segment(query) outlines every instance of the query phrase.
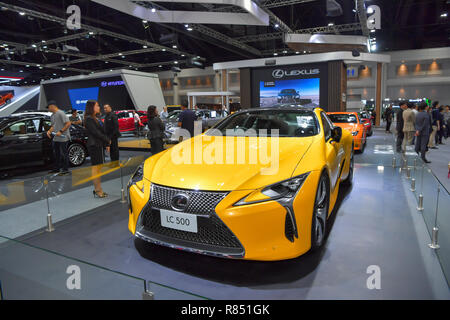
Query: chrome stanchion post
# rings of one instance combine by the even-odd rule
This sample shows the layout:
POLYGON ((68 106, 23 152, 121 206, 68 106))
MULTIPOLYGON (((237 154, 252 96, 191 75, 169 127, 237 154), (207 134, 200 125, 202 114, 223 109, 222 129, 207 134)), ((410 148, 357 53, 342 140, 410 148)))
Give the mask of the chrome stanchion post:
POLYGON ((392 167, 395 168, 396 168, 396 159, 397 158, 393 157, 392 162, 392 167))
POLYGON ((434 226, 432 230, 432 243, 428 245, 430 248, 435 249, 439 249, 440 247, 438 244, 438 232, 439 230, 437 226, 437 219, 439 202, 440 188, 438 185, 437 201, 436 204, 435 222, 434 226))
POLYGON ((421 181, 421 186, 420 193, 418 199, 418 205, 417 209, 418 211, 422 211, 424 210, 423 203, 424 199, 423 192, 423 171, 425 170, 425 166, 422 166, 421 181))
POLYGON ((147 281, 144 281, 144 291, 142 295, 142 299, 145 300, 154 300, 154 293, 150 292, 147 288, 147 281))
POLYGON ((406 169, 406 179, 410 180, 409 179, 411 178, 411 174, 410 169, 408 166, 406 169))
POLYGON ((120 162, 120 159, 119 162, 120 169, 121 185, 121 201, 119 202, 123 203, 127 203, 124 187, 123 182, 123 177, 122 166, 120 162))
POLYGON ((52 215, 50 211, 49 202, 48 187, 49 183, 49 179, 46 179, 45 175, 44 177, 44 183, 46 194, 46 201, 48 214, 47 215, 47 227, 45 230, 48 232, 53 232, 55 229, 52 222, 52 215))
POLYGON ((416 191, 415 186, 416 179, 414 178, 412 178, 411 181, 411 189, 409 189, 413 192, 414 192, 416 191))

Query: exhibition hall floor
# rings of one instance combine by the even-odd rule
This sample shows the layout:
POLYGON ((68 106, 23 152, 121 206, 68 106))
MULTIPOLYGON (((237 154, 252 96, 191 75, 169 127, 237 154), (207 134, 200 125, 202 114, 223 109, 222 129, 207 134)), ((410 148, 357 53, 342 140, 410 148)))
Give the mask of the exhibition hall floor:
POLYGON ((354 182, 351 188, 341 189, 337 205, 330 219, 330 232, 324 248, 318 252, 287 261, 267 262, 228 260, 189 253, 149 244, 135 238, 127 231, 128 220, 127 205, 114 201, 85 213, 57 223, 55 232, 37 232, 20 237, 24 242, 109 269, 156 282, 212 299, 450 299, 450 291, 435 252, 428 247, 430 237, 421 213, 416 210, 417 202, 408 182, 397 167, 393 169, 393 138, 378 128, 369 139, 364 154, 355 154, 355 171, 354 182), (380 271, 380 289, 369 289, 370 278, 374 269, 380 271))

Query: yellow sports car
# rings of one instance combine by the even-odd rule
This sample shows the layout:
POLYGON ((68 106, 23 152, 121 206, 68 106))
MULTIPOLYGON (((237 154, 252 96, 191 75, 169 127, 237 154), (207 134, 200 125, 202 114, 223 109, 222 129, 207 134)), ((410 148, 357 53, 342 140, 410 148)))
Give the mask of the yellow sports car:
POLYGON ((353 176, 353 141, 351 133, 334 126, 321 108, 280 107, 276 108, 258 108, 236 112, 204 133, 184 141, 172 148, 148 158, 135 172, 128 183, 129 215, 129 229, 136 237, 155 244, 198 253, 229 258, 269 261, 294 258, 323 246, 327 228, 327 220, 336 202, 340 183, 351 184, 353 176))

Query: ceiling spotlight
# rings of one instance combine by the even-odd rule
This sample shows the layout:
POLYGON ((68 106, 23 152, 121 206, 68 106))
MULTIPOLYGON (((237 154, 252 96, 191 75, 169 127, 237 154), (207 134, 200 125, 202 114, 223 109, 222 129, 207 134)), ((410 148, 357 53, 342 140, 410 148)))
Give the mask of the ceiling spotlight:
POLYGON ((369 14, 372 14, 374 11, 372 7, 370 7, 367 9, 367 13, 369 14))
POLYGON ((376 31, 377 30, 374 29, 370 30, 371 33, 375 33, 376 31))
POLYGON ((46 43, 46 41, 44 40, 40 41, 43 43, 46 43))
POLYGON ((185 57, 184 53, 183 55, 182 53, 181 57, 185 57))
POLYGON ((446 18, 448 15, 448 13, 443 13, 439 16, 442 18, 446 18))
POLYGON ((25 14, 25 12, 19 12, 19 15, 24 16, 25 14))
POLYGON ((141 21, 145 24, 149 22, 147 20, 143 20, 141 21))
POLYGON ((275 24, 274 27, 277 28, 279 27, 279 24, 275 24))
POLYGON ((27 64, 26 67, 30 67, 31 66, 27 64))
POLYGON ((175 45, 173 45, 172 48, 177 49, 177 46, 175 45))
POLYGON ((19 70, 19 72, 23 73, 23 70, 19 70))
POLYGON ((355 9, 351 10, 355 13, 358 11, 355 9))
POLYGON ((39 67, 39 69, 43 69, 43 67, 39 67))
POLYGON ((334 24, 335 23, 331 22, 327 25, 330 26, 334 26, 334 24))
POLYGON ((153 8, 152 7, 151 12, 155 13, 153 12, 156 12, 156 10, 157 9, 153 8))
POLYGON ((105 61, 105 64, 110 63, 107 61, 105 61))
POLYGON ((294 52, 297 54, 301 53, 297 51, 298 52, 294 52))
POLYGON ((178 61, 174 61, 174 64, 178 64, 178 61))
POLYGON ((282 52, 285 54, 288 52, 285 50, 282 52))
POLYGON ((160 68, 162 68, 162 65, 157 66, 160 68))
POLYGON ((94 32, 92 30, 90 33, 89 31, 89 35, 94 35, 94 32))
POLYGON ((38 47, 34 44, 32 44, 32 47, 34 48, 38 47))
POLYGON ((376 51, 377 47, 377 45, 376 44, 372 44, 371 47, 371 51, 376 51))
POLYGON ((193 30, 190 26, 189 28, 188 26, 187 31, 192 31, 193 30))
POLYGON ((66 70, 67 69, 63 67, 62 70, 66 70))
POLYGON ((143 45, 143 49, 144 47, 145 49, 149 47, 147 45, 143 45))
POLYGON ((272 54, 275 56, 276 56, 279 54, 277 53, 272 54))
POLYGON ((184 25, 186 29, 187 28, 190 26, 187 24, 184 25))
POLYGON ((164 48, 161 50, 164 52, 167 50, 164 48))

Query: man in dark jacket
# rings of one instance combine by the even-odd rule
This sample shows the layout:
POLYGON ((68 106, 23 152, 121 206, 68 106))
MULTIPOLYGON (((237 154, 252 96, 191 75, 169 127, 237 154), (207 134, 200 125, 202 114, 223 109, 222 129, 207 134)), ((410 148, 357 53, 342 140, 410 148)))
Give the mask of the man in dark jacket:
POLYGON ((111 161, 119 161, 119 154, 118 139, 121 135, 119 129, 118 119, 116 115, 112 111, 111 105, 106 104, 104 107, 105 116, 104 120, 104 124, 105 132, 108 137, 111 141, 110 150, 110 155, 111 161))
POLYGON ((404 136, 403 128, 404 126, 403 111, 407 109, 407 103, 405 102, 401 102, 400 105, 400 109, 397 113, 397 118, 396 127, 397 135, 396 148, 397 152, 401 153, 402 152, 402 148, 401 147, 403 142, 404 136))
POLYGON ((415 126, 416 130, 415 137, 416 135, 416 142, 415 149, 416 153, 421 155, 422 160, 426 163, 431 163, 425 157, 427 149, 427 145, 430 137, 430 116, 428 112, 427 113, 429 106, 424 102, 419 105, 418 112, 416 116, 415 126))
POLYGON ((181 107, 182 111, 179 115, 178 120, 178 127, 182 127, 181 128, 186 130, 190 133, 190 137, 194 137, 194 124, 197 119, 195 112, 189 109, 188 108, 188 103, 184 102, 181 107))

